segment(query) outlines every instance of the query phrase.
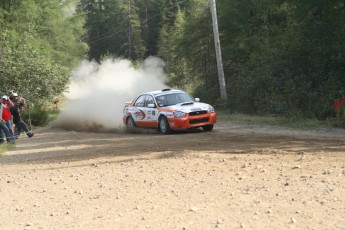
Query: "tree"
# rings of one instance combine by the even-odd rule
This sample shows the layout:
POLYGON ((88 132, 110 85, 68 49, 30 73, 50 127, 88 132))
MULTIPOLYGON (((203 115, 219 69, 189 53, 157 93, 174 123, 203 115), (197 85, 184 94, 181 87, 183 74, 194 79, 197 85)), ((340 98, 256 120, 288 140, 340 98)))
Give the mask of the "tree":
POLYGON ((43 3, 37 0, 24 0, 22 1, 6 1, 9 5, 3 3, 0 13, 0 25, 1 29, 0 38, 1 43, 0 52, 0 76, 3 81, 1 89, 4 93, 10 89, 18 90, 22 94, 40 104, 41 102, 50 100, 64 91, 68 80, 68 75, 71 68, 75 67, 84 54, 86 47, 84 43, 80 42, 79 38, 83 33, 83 16, 76 14, 67 12, 67 6, 71 6, 74 2, 69 0, 62 1, 58 0, 48 1, 43 3))
POLYGON ((203 98, 204 101, 215 103, 220 97, 219 88, 219 84, 217 80, 217 70, 213 39, 212 24, 210 12, 207 1, 192 1, 192 4, 178 10, 175 16, 175 21, 173 25, 165 24, 161 33, 159 55, 166 61, 167 65, 166 69, 170 77, 170 84, 178 88, 182 88, 203 98))
POLYGON ((145 52, 145 48, 143 40, 141 37, 141 24, 138 14, 137 2, 133 0, 104 0, 100 1, 82 0, 79 6, 78 5, 79 12, 83 12, 86 16, 86 23, 85 27, 87 31, 87 36, 85 40, 89 44, 90 48, 88 55, 90 59, 94 59, 98 61, 105 55, 112 55, 114 56, 128 58, 132 60, 139 60, 143 58, 145 52))
POLYGON ((273 114, 324 118, 329 112, 326 102, 333 99, 336 94, 343 91, 343 78, 340 74, 344 68, 344 60, 342 55, 344 48, 340 39, 344 36, 344 30, 342 26, 344 22, 344 1, 292 1, 288 2, 279 0, 269 1, 250 0, 246 1, 232 1, 218 0, 222 44, 224 48, 225 66, 226 73, 231 71, 231 83, 229 91, 231 100, 230 104, 233 110, 249 113, 262 114, 273 114))
POLYGON ((8 32, 3 32, 0 37, 0 41, 2 45, 0 48, 1 55, 0 62, 0 73, 2 81, 1 88, 4 94, 8 92, 4 90, 15 90, 28 99, 29 99, 39 105, 47 101, 51 101, 56 96, 63 92, 67 83, 69 80, 68 69, 58 64, 57 64, 43 56, 34 49, 20 39, 17 39, 8 32))

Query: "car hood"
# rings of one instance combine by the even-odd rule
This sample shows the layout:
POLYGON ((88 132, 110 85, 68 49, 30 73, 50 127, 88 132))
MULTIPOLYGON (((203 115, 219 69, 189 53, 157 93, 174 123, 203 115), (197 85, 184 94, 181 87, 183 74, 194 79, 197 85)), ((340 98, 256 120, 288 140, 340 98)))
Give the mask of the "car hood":
POLYGON ((170 106, 167 106, 167 108, 169 108, 175 111, 181 111, 187 113, 193 112, 206 110, 207 112, 209 109, 209 104, 198 102, 191 102, 189 103, 185 102, 187 103, 182 103, 170 106))

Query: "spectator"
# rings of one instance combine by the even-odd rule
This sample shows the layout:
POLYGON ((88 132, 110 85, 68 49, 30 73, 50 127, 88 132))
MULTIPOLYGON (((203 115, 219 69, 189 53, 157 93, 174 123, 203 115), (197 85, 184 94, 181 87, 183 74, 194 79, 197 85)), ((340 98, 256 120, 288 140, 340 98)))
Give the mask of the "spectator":
POLYGON ((22 107, 25 107, 26 110, 27 106, 26 101, 24 97, 18 95, 18 93, 17 93, 12 90, 10 91, 9 91, 8 95, 11 101, 13 102, 17 101, 17 98, 20 98, 20 102, 22 107))
POLYGON ((11 116, 10 107, 14 106, 13 102, 10 100, 8 96, 4 95, 2 98, 2 118, 5 122, 5 123, 8 128, 11 135, 13 136, 12 127, 11 116))
POLYGON ((34 133, 30 132, 27 125, 21 118, 20 113, 25 111, 25 107, 23 106, 21 102, 21 98, 17 98, 13 107, 11 107, 11 113, 13 117, 13 122, 15 125, 16 129, 16 133, 15 134, 17 138, 20 134, 23 129, 29 138, 30 138, 34 136, 34 133))
POLYGON ((9 131, 11 130, 12 132, 11 121, 11 113, 8 117, 8 113, 9 105, 7 102, 3 103, 4 99, 8 99, 6 95, 6 97, 4 96, 1 101, 0 104, 0 144, 3 144, 5 139, 3 135, 3 132, 5 135, 7 140, 7 144, 8 143, 14 144, 15 143, 13 135, 13 133, 9 131), (9 123, 7 120, 9 116, 9 123), (7 125, 10 124, 10 126, 7 125))
MULTIPOLYGON (((24 97, 18 95, 18 93, 17 93, 12 90, 11 89, 8 93, 8 95, 11 101, 15 103, 18 100, 16 99, 20 99, 20 107, 25 110, 28 108, 26 101, 24 97)), ((15 134, 21 133, 17 131, 17 126, 15 126, 13 130, 14 130, 14 135, 17 139, 17 135, 15 134)))

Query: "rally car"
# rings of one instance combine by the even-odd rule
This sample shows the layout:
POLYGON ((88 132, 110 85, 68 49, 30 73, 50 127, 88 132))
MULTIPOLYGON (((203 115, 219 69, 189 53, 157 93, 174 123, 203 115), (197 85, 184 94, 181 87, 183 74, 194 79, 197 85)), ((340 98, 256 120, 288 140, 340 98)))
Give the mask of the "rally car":
POLYGON ((214 108, 210 105, 205 103, 201 103, 199 98, 194 98, 187 93, 181 90, 164 89, 159 91, 154 91, 141 94, 135 98, 132 102, 127 102, 123 110, 123 121, 126 126, 128 131, 132 131, 135 127, 150 128, 158 128, 162 134, 169 134, 177 130, 182 130, 201 127, 205 131, 211 131, 216 123, 217 116, 214 108))

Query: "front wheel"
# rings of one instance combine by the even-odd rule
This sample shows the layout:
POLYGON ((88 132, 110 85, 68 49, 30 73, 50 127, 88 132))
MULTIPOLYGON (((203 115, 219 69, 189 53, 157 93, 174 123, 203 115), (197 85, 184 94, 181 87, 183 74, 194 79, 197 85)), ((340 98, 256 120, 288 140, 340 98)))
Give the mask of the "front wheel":
POLYGON ((135 122, 132 117, 129 117, 127 120, 126 124, 127 132, 132 133, 136 126, 135 122))
POLYGON ((212 130, 214 126, 215 125, 204 125, 206 126, 202 126, 202 129, 205 131, 212 131, 212 130))
POLYGON ((159 128, 162 134, 170 134, 172 131, 168 122, 167 118, 165 117, 161 117, 159 121, 159 128))

